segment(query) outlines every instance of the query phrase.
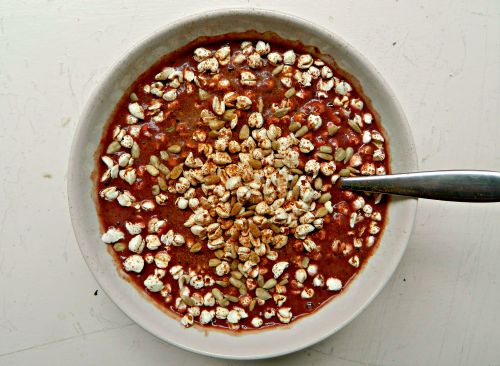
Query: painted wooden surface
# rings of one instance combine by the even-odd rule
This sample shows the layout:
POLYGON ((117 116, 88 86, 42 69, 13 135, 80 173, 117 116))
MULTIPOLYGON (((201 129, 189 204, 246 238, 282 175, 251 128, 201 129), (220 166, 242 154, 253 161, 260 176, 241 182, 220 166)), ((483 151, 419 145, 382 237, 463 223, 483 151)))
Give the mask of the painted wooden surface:
MULTIPOLYGON (((110 64, 137 41, 171 21, 186 14, 225 6, 270 7, 270 2, 261 0, 192 2, 117 1, 26 1, 2 0, 0 8, 0 365, 55 364, 87 365, 91 364, 152 365, 235 365, 240 363, 196 356, 163 343, 132 323, 101 291, 83 261, 72 232, 66 201, 66 171, 71 140, 86 98, 110 64)), ((335 31, 366 55, 392 85, 412 125, 422 170, 460 168, 500 170, 500 4, 497 0, 415 1, 291 1, 273 1, 273 9, 296 14, 335 31)), ((415 229, 408 249, 395 275, 379 296, 355 321, 331 338, 297 354, 262 362, 266 365, 500 365, 500 204, 481 205, 420 201, 415 229)))

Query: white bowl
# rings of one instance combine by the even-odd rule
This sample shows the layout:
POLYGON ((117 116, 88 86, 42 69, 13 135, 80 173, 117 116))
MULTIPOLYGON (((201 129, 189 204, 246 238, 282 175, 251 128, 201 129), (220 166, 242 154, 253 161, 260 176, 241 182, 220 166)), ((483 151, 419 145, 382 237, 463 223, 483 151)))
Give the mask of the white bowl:
POLYGON ((417 199, 392 199, 388 212, 388 221, 378 248, 365 267, 343 295, 330 302, 314 313, 287 326, 260 331, 244 332, 236 336, 232 333, 195 328, 184 329, 177 318, 169 317, 120 276, 112 257, 100 240, 100 229, 92 193, 94 186, 91 176, 95 164, 94 155, 106 122, 123 93, 136 78, 162 56, 200 36, 207 36, 254 29, 260 32, 273 31, 285 39, 299 40, 306 45, 317 46, 322 53, 332 55, 340 67, 356 77, 379 114, 389 140, 392 173, 418 170, 413 139, 405 116, 393 93, 373 66, 351 46, 334 34, 307 21, 286 14, 249 8, 222 10, 192 16, 168 25, 130 50, 109 72, 88 102, 80 120, 73 144, 69 163, 68 188, 69 204, 73 227, 82 253, 90 269, 105 292, 127 315, 145 329, 161 339, 190 351, 210 356, 237 359, 252 359, 273 357, 299 350, 318 342, 338 331, 362 311, 374 298, 388 281, 404 253, 413 225, 417 204, 417 199))

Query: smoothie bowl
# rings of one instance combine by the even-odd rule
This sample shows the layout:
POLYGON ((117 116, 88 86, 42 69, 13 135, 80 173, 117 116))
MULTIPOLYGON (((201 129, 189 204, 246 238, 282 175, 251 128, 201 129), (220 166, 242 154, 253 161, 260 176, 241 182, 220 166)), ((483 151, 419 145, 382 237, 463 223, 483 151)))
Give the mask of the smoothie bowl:
POLYGON ((161 339, 189 350, 217 357, 245 359, 271 357, 302 349, 334 333, 356 316, 373 299, 392 275, 405 249, 412 228, 416 207, 416 199, 397 199, 338 189, 338 178, 343 176, 376 175, 416 170, 416 157, 409 127, 395 97, 371 64, 337 36, 294 17, 269 11, 245 9, 219 11, 184 19, 163 29, 135 47, 115 65, 87 104, 76 134, 71 155, 68 187, 71 217, 80 248, 97 281, 118 306, 137 323, 161 339))

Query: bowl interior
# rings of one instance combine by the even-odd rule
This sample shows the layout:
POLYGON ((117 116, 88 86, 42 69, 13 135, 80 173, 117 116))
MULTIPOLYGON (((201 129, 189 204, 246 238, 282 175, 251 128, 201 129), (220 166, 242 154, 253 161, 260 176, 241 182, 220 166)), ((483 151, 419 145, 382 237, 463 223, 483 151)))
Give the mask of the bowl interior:
POLYGON ((315 313, 288 326, 267 331, 250 332, 235 336, 224 332, 182 328, 177 319, 167 316, 151 302, 147 301, 133 286, 118 275, 113 259, 100 240, 100 229, 92 196, 93 184, 90 177, 94 167, 94 155, 104 126, 122 94, 137 77, 162 56, 198 37, 255 29, 260 32, 271 31, 286 39, 299 40, 306 45, 318 46, 322 53, 331 55, 342 69, 355 76, 380 116, 390 142, 392 172, 416 171, 417 165, 413 140, 405 116, 391 91, 370 63, 350 46, 336 36, 305 21, 280 13, 249 9, 234 9, 193 16, 170 25, 134 47, 109 73, 90 99, 83 113, 75 136, 70 159, 68 189, 70 211, 75 233, 85 260, 99 283, 114 302, 131 318, 144 328, 164 340, 188 350, 217 357, 248 359, 277 356, 304 348, 329 336, 353 319, 377 294, 388 280, 402 257, 412 228, 416 209, 416 199, 393 199, 388 210, 388 222, 378 249, 363 270, 353 282, 346 293, 332 301, 315 313))

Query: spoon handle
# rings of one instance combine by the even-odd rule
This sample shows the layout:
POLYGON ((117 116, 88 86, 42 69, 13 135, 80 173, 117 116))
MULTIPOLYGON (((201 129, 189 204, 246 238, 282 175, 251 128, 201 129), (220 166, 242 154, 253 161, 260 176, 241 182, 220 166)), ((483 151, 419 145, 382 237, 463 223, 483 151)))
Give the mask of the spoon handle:
POLYGON ((361 191, 383 193, 406 196, 447 201, 470 202, 500 202, 500 172, 472 170, 452 170, 448 171, 435 171, 376 176, 341 178, 340 183, 341 188, 361 191))

